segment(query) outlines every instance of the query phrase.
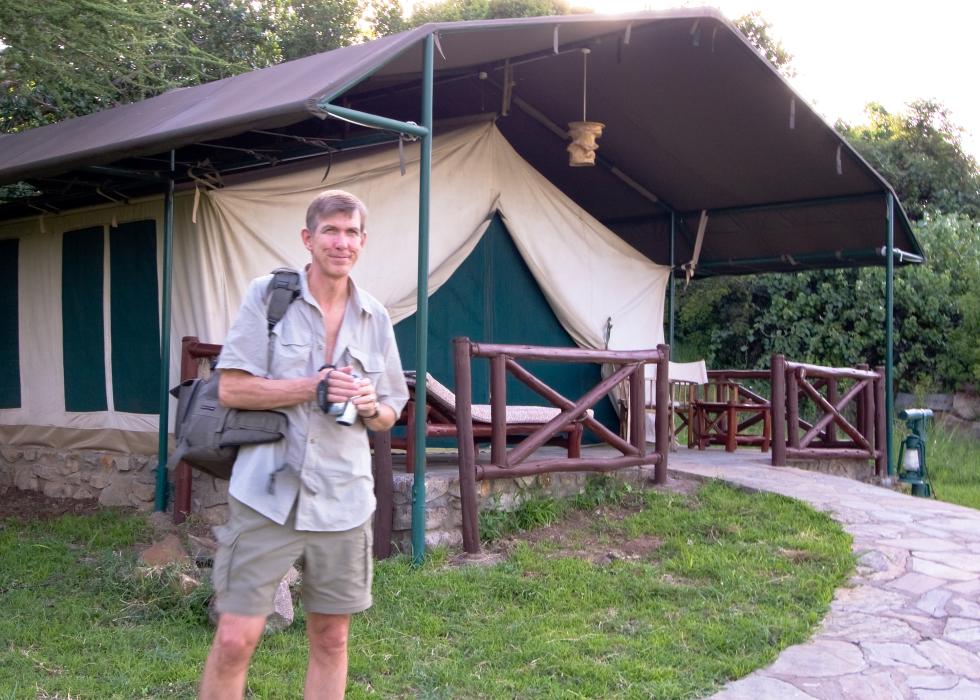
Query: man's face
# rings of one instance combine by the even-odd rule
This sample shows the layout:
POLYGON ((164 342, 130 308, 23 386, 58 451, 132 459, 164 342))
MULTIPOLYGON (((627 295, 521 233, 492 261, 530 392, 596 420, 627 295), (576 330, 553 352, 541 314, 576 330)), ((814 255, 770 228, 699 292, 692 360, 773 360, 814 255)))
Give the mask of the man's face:
POLYGON ((304 228, 302 232, 302 238, 307 249, 311 251, 313 263, 325 277, 332 279, 346 278, 357 260, 366 240, 366 233, 361 233, 361 216, 358 211, 350 213, 339 212, 320 218, 314 231, 304 228))

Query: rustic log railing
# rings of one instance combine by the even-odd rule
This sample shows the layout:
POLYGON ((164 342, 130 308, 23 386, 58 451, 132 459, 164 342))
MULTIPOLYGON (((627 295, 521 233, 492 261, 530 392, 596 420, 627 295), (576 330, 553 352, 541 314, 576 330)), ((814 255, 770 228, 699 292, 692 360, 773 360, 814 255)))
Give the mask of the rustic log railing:
MULTIPOLYGON (((374 524, 374 556, 379 559, 387 558, 392 554, 391 541, 394 509, 393 494, 393 474, 391 456, 391 431, 372 433, 375 495, 377 503, 374 524)), ((181 381, 199 377, 201 359, 215 359, 220 353, 222 345, 200 342, 196 336, 184 336, 182 341, 180 375, 181 381)), ((190 465, 181 460, 175 469, 174 522, 180 524, 187 518, 191 511, 192 483, 192 473, 190 465)))
POLYGON ((788 458, 833 458, 874 460, 876 476, 884 476, 886 472, 884 378, 883 369, 873 371, 864 366, 853 368, 834 368, 788 361, 781 355, 773 355, 771 364, 773 445, 772 465, 785 467, 788 458), (808 400, 816 407, 818 416, 812 424, 800 418, 800 398, 808 400), (853 414, 853 420, 844 414, 846 410, 853 414), (838 435, 839 429, 846 437, 838 435))
POLYGON ((463 538, 464 549, 471 554, 480 551, 476 482, 485 479, 510 478, 560 471, 609 471, 645 464, 655 464, 655 482, 666 483, 670 439, 668 370, 669 348, 661 344, 656 350, 620 351, 475 343, 466 338, 455 338, 454 342, 456 407, 463 538), (506 392, 507 372, 562 411, 557 416, 508 450, 506 428, 506 392), (564 397, 519 364, 517 360, 544 360, 548 361, 610 364, 615 369, 576 402, 564 397), (476 464, 471 413, 472 399, 472 360, 475 356, 490 360, 491 449, 489 464, 476 464), (603 441, 619 450, 623 457, 593 457, 532 459, 534 452, 575 421, 579 421, 603 441), (629 382, 630 410, 630 439, 625 440, 590 416, 587 411, 624 380, 629 382), (658 364, 655 396, 657 409, 655 419, 655 453, 646 453, 644 387, 644 365, 658 364))

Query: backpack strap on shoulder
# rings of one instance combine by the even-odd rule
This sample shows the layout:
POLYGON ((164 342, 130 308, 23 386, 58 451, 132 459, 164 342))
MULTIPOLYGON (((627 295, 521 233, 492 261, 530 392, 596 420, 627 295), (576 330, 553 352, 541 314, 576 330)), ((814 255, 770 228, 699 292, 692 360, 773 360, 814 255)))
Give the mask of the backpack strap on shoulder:
POLYGON ((291 268, 277 268, 273 273, 273 278, 268 286, 269 298, 267 310, 268 333, 271 335, 273 329, 285 314, 289 306, 301 293, 300 273, 296 270, 291 268))

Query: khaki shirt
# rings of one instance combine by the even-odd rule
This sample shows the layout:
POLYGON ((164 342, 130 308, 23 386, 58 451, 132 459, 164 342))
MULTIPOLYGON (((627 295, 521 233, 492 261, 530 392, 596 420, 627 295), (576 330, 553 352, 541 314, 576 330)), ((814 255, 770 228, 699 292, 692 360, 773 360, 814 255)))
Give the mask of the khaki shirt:
MULTIPOLYGON (((313 531, 343 531, 361 525, 373 514, 375 503, 371 458, 366 427, 360 419, 350 426, 337 424, 333 415, 325 415, 314 400, 279 410, 287 415, 289 425, 286 438, 277 442, 241 447, 235 463, 228 494, 282 525, 296 502, 296 529, 313 531)), ((217 365, 219 369, 239 369, 258 377, 295 378, 312 376, 325 363, 325 330, 321 310, 309 292, 305 271, 301 276, 302 292, 273 331, 271 368, 266 369, 270 341, 266 317, 270 274, 251 281, 238 315, 226 339, 217 365)), ((355 372, 372 380, 379 400, 400 414, 408 395, 391 321, 383 305, 351 282, 349 299, 330 363, 340 367, 352 365, 355 372)))

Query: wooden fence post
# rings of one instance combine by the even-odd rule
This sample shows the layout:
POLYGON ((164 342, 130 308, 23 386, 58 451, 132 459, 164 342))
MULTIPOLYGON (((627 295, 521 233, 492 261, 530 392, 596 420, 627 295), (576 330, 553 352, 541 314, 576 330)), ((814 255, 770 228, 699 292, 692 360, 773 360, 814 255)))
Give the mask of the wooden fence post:
POLYGON ((795 368, 785 373, 786 381, 787 419, 787 428, 788 448, 800 449, 799 419, 799 379, 797 374, 798 370, 795 368))
POLYGON ((670 404, 671 400, 669 385, 669 368, 670 346, 661 344, 657 349, 661 354, 658 361, 655 391, 656 410, 655 417, 655 432, 656 448, 660 458, 655 468, 655 484, 666 484, 668 475, 668 460, 672 439, 672 425, 673 417, 670 404))
POLYGON ((772 458, 772 466, 786 466, 786 394, 785 371, 785 357, 774 353, 771 358, 770 380, 771 390, 772 458))
POLYGON ((463 542, 465 551, 474 554, 480 552, 480 541, 478 523, 478 508, 476 482, 475 450, 473 441, 472 412, 471 343, 465 336, 453 340, 454 348, 456 408, 459 472, 463 542))
POLYGON ((376 507, 374 527, 374 554, 377 559, 385 559, 391 555, 391 535, 393 527, 393 474, 391 450, 391 436, 390 429, 373 434, 374 457, 373 455, 375 494, 377 503, 376 507))

